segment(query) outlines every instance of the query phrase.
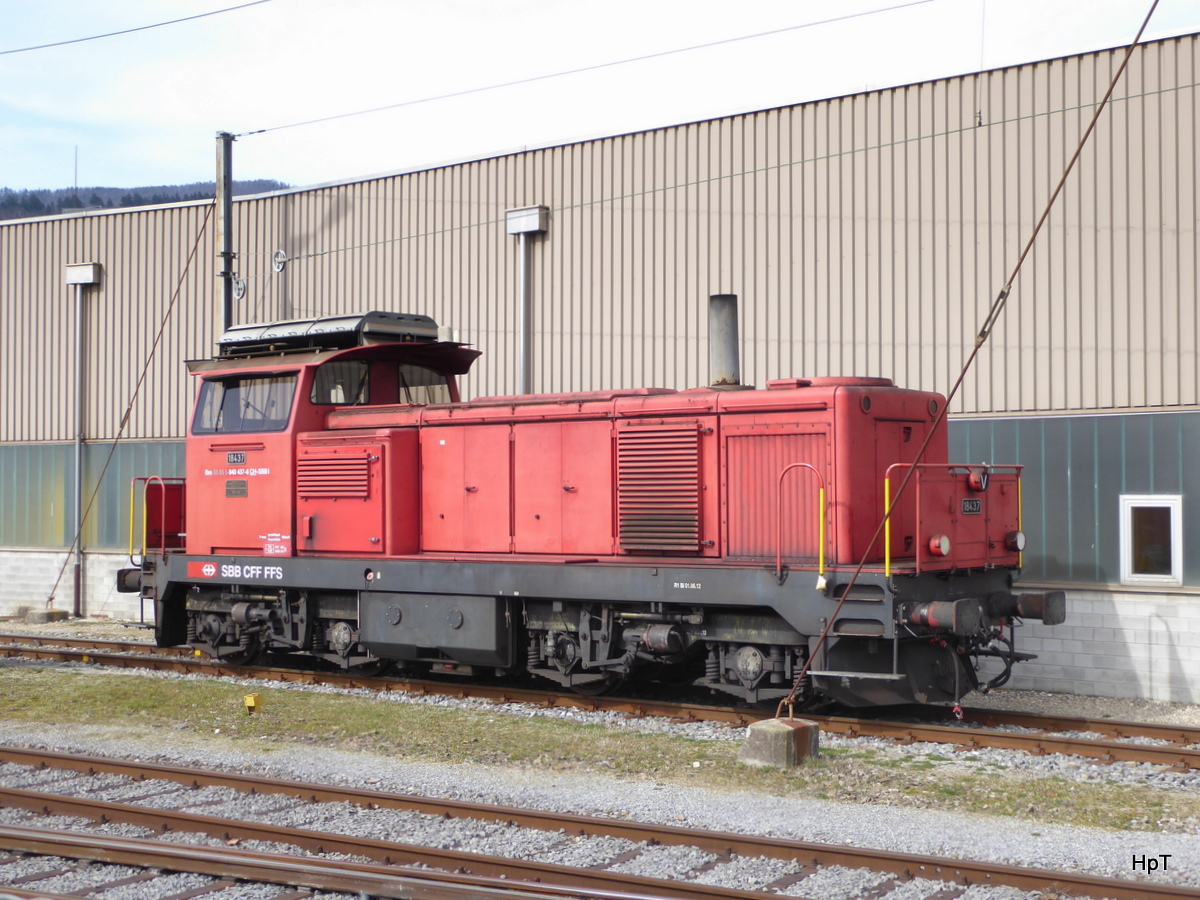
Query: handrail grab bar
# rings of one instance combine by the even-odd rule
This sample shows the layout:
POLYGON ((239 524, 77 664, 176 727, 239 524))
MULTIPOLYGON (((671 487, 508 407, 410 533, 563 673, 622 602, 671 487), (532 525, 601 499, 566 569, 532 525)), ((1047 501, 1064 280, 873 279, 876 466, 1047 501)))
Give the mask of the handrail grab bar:
POLYGON ((780 472, 777 488, 777 517, 776 542, 777 550, 775 578, 782 583, 782 532, 783 504, 782 489, 785 476, 792 470, 798 468, 807 468, 817 477, 819 488, 818 555, 818 575, 817 590, 825 590, 825 535, 826 517, 825 513, 826 493, 824 478, 816 467, 809 463, 800 462, 787 465, 780 472))
POLYGON ((142 513, 142 529, 141 542, 136 555, 144 561, 147 549, 148 519, 146 507, 146 492, 151 481, 157 483, 161 489, 159 501, 160 505, 160 516, 159 520, 162 524, 162 545, 159 549, 165 551, 167 540, 166 527, 167 505, 167 483, 183 485, 187 480, 183 477, 168 477, 153 475, 131 477, 130 492, 129 556, 131 565, 140 566, 141 562, 135 561, 134 542, 136 514, 136 490, 138 483, 142 483, 143 496, 142 513))

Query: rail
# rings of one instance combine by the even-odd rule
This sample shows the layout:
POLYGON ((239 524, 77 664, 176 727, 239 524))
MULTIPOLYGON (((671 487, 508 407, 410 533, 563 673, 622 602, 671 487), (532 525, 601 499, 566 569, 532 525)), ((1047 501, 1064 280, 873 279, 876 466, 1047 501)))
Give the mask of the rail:
POLYGON ((826 489, 824 479, 816 467, 809 463, 800 462, 790 464, 784 467, 778 478, 777 501, 776 543, 777 549, 775 578, 782 584, 783 580, 782 563, 783 513, 783 485, 785 476, 793 469, 806 468, 816 476, 819 486, 818 513, 818 573, 817 590, 825 590, 825 563, 826 489))
MULTIPOLYGON (((914 468, 916 472, 916 515, 920 518, 920 501, 921 471, 926 470, 937 470, 955 474, 964 474, 970 479, 982 479, 982 486, 974 489, 984 494, 990 473, 997 471, 1014 474, 1017 490, 1017 530, 1023 529, 1023 497, 1021 491, 1021 474, 1024 466, 1017 464, 917 463, 893 463, 885 470, 883 500, 885 525, 884 532, 884 571, 886 579, 891 577, 892 545, 891 534, 892 516, 891 505, 891 483, 893 470, 914 468)), ((920 551, 915 547, 918 573, 920 570, 920 551)), ((1022 561, 1022 554, 1018 551, 1018 567, 1022 561)))
MULTIPOLYGON (((492 856, 466 850, 272 824, 269 815, 234 820, 206 814, 78 795, 60 787, 8 787, 1 790, 5 807, 106 823, 132 824, 160 833, 201 833, 226 842, 219 848, 110 835, 62 834, 15 824, 0 826, 0 845, 9 851, 98 859, 120 865, 144 865, 252 880, 283 882, 343 891, 364 890, 366 896, 409 897, 422 894, 399 892, 379 893, 384 878, 394 887, 400 879, 420 877, 457 880, 490 879, 489 888, 506 884, 528 891, 591 897, 758 898, 776 896, 770 884, 761 889, 722 888, 694 881, 622 874, 610 864, 585 867, 509 856, 492 856), (284 859, 237 846, 244 841, 260 841, 304 850, 311 854, 345 854, 368 862, 308 857, 284 859), (338 877, 369 878, 371 883, 314 883, 318 868, 331 868, 338 877), (90 846, 71 852, 62 847, 65 840, 90 846), (416 864, 445 871, 405 869, 416 864)), ((385 809, 471 819, 562 834, 623 839, 647 845, 694 847, 725 859, 758 857, 797 862, 803 867, 794 885, 819 867, 841 866, 891 874, 899 881, 916 877, 953 883, 960 893, 971 885, 1005 886, 1026 891, 1045 891, 1118 900, 1179 900, 1197 895, 1195 886, 1104 877, 1077 871, 1057 871, 998 863, 799 840, 534 810, 342 786, 288 781, 238 773, 136 762, 2 746, 0 760, 22 765, 139 780, 149 777, 195 788, 222 787, 250 794, 288 796, 307 803, 353 804, 366 810, 385 809)))

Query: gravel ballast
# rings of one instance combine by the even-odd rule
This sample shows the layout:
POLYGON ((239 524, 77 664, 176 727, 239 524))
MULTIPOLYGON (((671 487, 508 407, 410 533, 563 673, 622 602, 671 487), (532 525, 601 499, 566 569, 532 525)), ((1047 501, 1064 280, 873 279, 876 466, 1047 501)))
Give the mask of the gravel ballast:
MULTIPOLYGON (((268 759, 223 739, 204 741, 176 733, 174 741, 157 740, 154 745, 132 739, 118 729, 98 727, 53 728, 0 724, 0 742, 240 771, 257 771, 274 777, 651 822, 941 856, 949 856, 1121 878, 1135 877, 1132 858, 1170 856, 1165 878, 1174 883, 1200 886, 1200 842, 1192 835, 1118 831, 1043 824, 1006 818, 731 792, 715 792, 704 788, 522 769, 408 762, 376 755, 287 745, 275 748, 268 759)), ((480 840, 480 852, 494 851, 486 824, 437 819, 442 835, 422 834, 420 839, 442 846, 480 840)), ((293 815, 291 824, 328 828, 332 813, 325 807, 318 822, 295 821, 304 814, 293 815)), ((613 845, 591 855, 607 859, 627 848, 613 845)), ((361 824, 366 823, 365 812, 346 813, 361 824)), ((412 820, 396 825, 411 834, 412 820)), ((665 847, 664 868, 673 869, 665 847)), ((778 875, 768 872, 758 876, 769 881, 778 875)))

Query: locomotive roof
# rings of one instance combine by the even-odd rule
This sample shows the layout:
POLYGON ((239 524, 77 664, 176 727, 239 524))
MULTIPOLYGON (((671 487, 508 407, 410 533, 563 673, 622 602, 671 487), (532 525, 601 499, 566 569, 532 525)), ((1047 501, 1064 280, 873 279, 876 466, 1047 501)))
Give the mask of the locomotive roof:
POLYGON ((217 341, 219 357, 247 357, 276 355, 282 351, 311 350, 334 350, 379 343, 434 342, 438 340, 438 325, 430 316, 378 311, 284 321, 266 324, 248 324, 231 327, 217 341))
POLYGON ((314 350, 298 349, 289 351, 286 347, 246 356, 221 356, 210 359, 187 361, 189 373, 228 372, 246 369, 294 369, 326 362, 332 359, 390 359, 430 368, 447 375, 463 375, 482 353, 457 342, 430 341, 377 343, 338 349, 314 350))

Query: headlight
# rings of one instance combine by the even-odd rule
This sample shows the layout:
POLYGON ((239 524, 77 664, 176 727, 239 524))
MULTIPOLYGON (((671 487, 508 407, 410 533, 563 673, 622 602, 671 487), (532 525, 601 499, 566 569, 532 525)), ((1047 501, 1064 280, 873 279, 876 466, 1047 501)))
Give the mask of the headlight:
POLYGON ((930 540, 928 545, 929 551, 933 556, 945 557, 949 556, 951 551, 951 542, 948 536, 944 535, 934 535, 930 540))

